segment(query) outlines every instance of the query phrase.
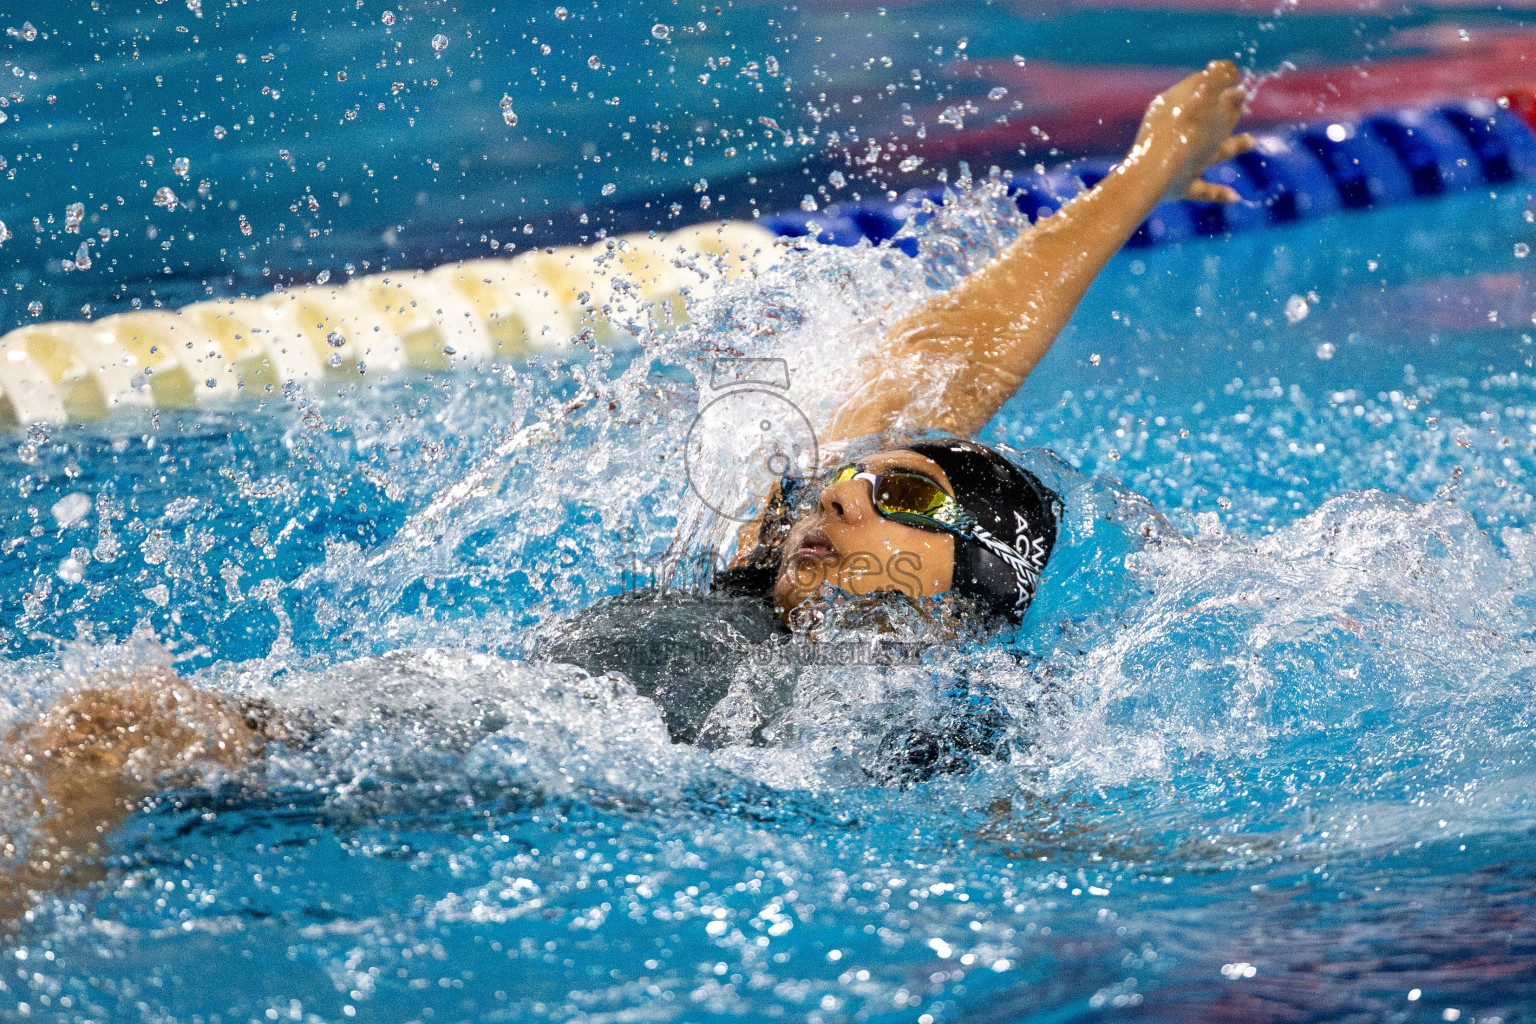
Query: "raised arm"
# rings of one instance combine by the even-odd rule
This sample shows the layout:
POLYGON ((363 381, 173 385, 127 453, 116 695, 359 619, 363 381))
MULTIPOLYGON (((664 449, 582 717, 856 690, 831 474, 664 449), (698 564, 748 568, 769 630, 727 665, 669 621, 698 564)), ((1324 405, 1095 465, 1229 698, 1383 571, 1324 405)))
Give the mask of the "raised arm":
POLYGON ((883 431, 895 425, 939 429, 967 438, 980 431, 1017 390, 1065 326, 1092 281, 1160 201, 1170 196, 1226 203, 1239 199, 1232 189, 1199 180, 1198 175, 1212 165, 1252 148, 1251 136, 1231 134, 1249 98, 1234 64, 1222 59, 1178 83, 1151 101, 1131 151, 1101 182, 1028 230, 995 260, 896 325, 878 354, 862 367, 862 381, 835 415, 823 441, 838 441, 883 431), (919 383, 935 374, 948 376, 941 393, 920 402, 912 399, 919 383))

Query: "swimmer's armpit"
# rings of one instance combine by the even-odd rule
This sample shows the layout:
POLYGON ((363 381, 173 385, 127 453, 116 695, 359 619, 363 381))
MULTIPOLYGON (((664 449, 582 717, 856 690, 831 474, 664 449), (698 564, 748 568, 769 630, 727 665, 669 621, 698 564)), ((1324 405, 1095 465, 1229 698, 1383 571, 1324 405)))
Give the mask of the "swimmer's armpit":
POLYGON ((1098 184, 1028 230, 996 259, 894 326, 880 351, 860 369, 860 380, 820 441, 831 442, 884 432, 894 426, 937 429, 968 437, 980 431, 1014 394, 1060 333, 1097 274, 1162 200, 1169 197, 1228 202, 1239 198, 1233 190, 1198 178, 1210 166, 1252 148, 1252 137, 1232 134, 1249 98, 1231 61, 1216 61, 1157 96, 1148 107, 1135 142, 1126 157, 1098 184), (924 408, 914 408, 910 396, 934 391, 934 378, 943 378, 943 397, 924 408))
POLYGON ((25 856, 0 877, 0 920, 14 923, 39 894, 99 880, 105 833, 125 820, 153 791, 193 781, 209 769, 237 770, 260 757, 263 746, 262 722, 251 717, 246 706, 197 690, 165 669, 98 677, 33 720, 7 731, 0 763, 0 780, 31 803, 31 832, 25 841, 25 856))

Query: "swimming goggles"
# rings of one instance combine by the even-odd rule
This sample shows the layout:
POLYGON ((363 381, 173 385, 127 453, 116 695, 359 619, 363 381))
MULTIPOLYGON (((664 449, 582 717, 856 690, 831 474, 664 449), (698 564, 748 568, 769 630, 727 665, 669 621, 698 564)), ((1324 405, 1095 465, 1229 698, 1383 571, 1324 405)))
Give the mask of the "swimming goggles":
POLYGON ((968 536, 977 522, 975 516, 960 505, 934 479, 920 473, 904 470, 894 470, 881 474, 872 473, 850 463, 835 470, 823 481, 823 488, 851 480, 864 480, 870 482, 874 507, 882 517, 910 527, 948 532, 968 536))

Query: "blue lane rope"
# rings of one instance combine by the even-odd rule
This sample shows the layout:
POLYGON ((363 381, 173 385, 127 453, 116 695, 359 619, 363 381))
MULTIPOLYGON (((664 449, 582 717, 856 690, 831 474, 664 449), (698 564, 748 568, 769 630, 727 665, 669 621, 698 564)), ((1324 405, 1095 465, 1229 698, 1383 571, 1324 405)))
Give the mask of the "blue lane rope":
MULTIPOLYGON (((1233 187, 1244 201, 1233 205, 1179 201, 1159 204, 1127 244, 1133 247, 1152 246, 1322 216, 1343 209, 1366 209, 1493 184, 1536 178, 1536 135, 1518 115, 1489 100, 1474 100, 1427 110, 1405 109, 1378 113, 1359 121, 1303 128, 1261 137, 1256 150, 1210 169, 1207 180, 1233 187)), ((877 244, 887 241, 912 255, 917 251, 914 239, 895 236, 926 199, 942 205, 945 186, 910 190, 898 202, 874 201, 835 204, 814 212, 788 211, 763 217, 757 222, 782 237, 812 237, 824 244, 852 246, 865 239, 877 244)), ((1032 221, 1100 181, 1115 164, 1111 159, 1092 158, 1061 165, 1042 175, 1032 171, 1014 174, 1010 186, 1019 209, 1032 221)))

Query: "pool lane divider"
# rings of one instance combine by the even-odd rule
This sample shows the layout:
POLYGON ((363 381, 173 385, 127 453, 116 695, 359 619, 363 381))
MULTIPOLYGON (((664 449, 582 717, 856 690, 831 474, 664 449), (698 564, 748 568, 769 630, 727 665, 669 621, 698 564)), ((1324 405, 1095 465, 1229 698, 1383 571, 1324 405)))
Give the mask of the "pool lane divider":
MULTIPOLYGON (((585 247, 565 247, 361 277, 336 287, 321 283, 275 291, 262 297, 210 300, 174 310, 142 309, 91 320, 29 324, 0 337, 0 426, 100 420, 122 405, 177 411, 270 394, 289 382, 365 373, 436 372, 563 347, 573 338, 614 341, 622 323, 677 323, 686 317, 685 296, 699 297, 748 267, 765 268, 784 252, 775 240, 802 239, 849 247, 866 240, 916 252, 915 239, 898 236, 907 222, 932 216, 923 200, 942 205, 947 189, 913 190, 894 202, 871 201, 774 214, 752 222, 698 225, 658 237, 633 235, 585 247)), ((1230 205, 1182 201, 1159 204, 1129 240, 1132 247, 1152 246, 1536 178, 1536 91, 1535 87, 1433 108, 1391 110, 1350 121, 1259 135, 1255 150, 1212 168, 1207 178, 1235 189, 1244 201, 1230 205)), ((1087 159, 1011 178, 1014 201, 1032 222, 1103 179, 1115 161, 1087 159)))
POLYGON ((288 382, 448 370, 549 351, 567 352, 573 338, 607 344, 634 323, 665 327, 686 319, 686 298, 703 297, 725 280, 772 265, 785 251, 770 231, 747 221, 696 225, 659 236, 629 235, 588 246, 551 247, 507 257, 463 261, 427 270, 387 271, 334 286, 323 283, 282 289, 257 298, 215 299, 172 309, 137 309, 91 320, 30 323, 0 337, 0 428, 104 419, 119 407, 184 410, 270 396, 288 382))
MULTIPOLYGON (((1256 135, 1255 150, 1212 168, 1205 177, 1235 189, 1243 201, 1232 205, 1186 201, 1160 203, 1127 243, 1133 247, 1145 247, 1314 218, 1345 209, 1363 209, 1536 178, 1536 86, 1488 99, 1476 99, 1424 109, 1391 110, 1349 121, 1256 135)), ((757 222, 779 235, 847 246, 866 240, 890 243, 915 254, 915 240, 896 237, 909 217, 924 220, 923 200, 942 205, 946 187, 910 190, 898 200, 837 204, 815 212, 790 211, 763 217, 757 222)), ((1116 165, 1112 159, 1088 158, 1045 171, 1014 172, 1010 186, 1019 209, 1033 222, 1099 181, 1116 165)))

